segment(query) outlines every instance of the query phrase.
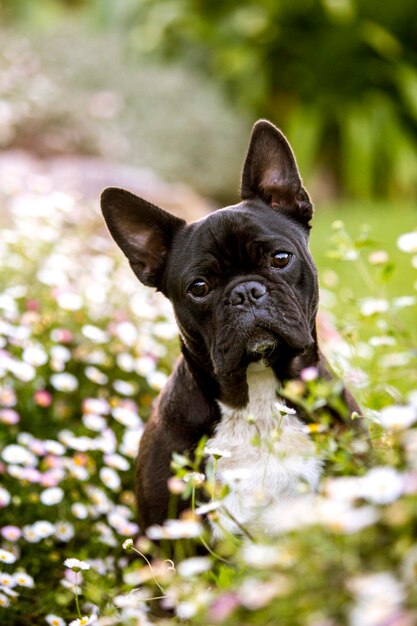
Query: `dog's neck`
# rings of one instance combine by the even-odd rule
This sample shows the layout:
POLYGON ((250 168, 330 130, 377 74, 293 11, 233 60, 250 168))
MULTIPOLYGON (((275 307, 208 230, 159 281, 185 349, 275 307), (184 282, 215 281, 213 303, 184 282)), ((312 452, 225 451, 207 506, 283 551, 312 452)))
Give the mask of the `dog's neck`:
POLYGON ((267 416, 271 415, 271 408, 277 400, 277 390, 279 387, 279 382, 272 368, 267 366, 264 362, 258 361, 249 365, 246 372, 246 380, 248 400, 244 407, 238 408, 223 401, 219 401, 222 416, 229 416, 238 414, 240 412, 244 413, 244 419, 253 418, 259 424, 263 422, 267 416))

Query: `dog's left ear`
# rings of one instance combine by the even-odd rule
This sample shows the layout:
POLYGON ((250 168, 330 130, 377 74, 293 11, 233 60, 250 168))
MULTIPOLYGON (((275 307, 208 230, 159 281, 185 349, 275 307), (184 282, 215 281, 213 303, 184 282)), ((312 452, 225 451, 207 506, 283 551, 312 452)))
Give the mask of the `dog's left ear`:
POLYGON ((259 198, 268 204, 288 215, 307 226, 313 215, 313 207, 307 192, 303 187, 301 179, 293 152, 285 136, 271 123, 265 120, 259 120, 253 127, 250 143, 243 169, 241 187, 241 200, 247 200, 259 198))

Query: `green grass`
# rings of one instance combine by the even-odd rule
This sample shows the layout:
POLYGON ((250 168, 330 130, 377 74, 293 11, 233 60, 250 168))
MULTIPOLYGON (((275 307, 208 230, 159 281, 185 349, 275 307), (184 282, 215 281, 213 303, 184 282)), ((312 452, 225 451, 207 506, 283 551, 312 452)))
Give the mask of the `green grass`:
POLYGON ((396 296, 406 295, 414 292, 414 285, 417 280, 417 272, 410 271, 410 260, 409 255, 402 252, 397 248, 396 242, 399 235, 417 229, 417 209, 400 203, 397 207, 386 203, 349 203, 345 202, 331 206, 316 207, 311 238, 311 251, 322 276, 326 270, 330 269, 337 273, 340 286, 350 289, 353 297, 360 298, 371 295, 378 297, 377 293, 370 294, 369 286, 358 271, 346 262, 341 262, 330 257, 331 241, 333 233, 332 224, 337 220, 343 220, 346 229, 353 239, 357 239, 363 224, 370 225, 370 237, 374 243, 369 248, 369 252, 376 250, 386 250, 394 266, 391 279, 387 284, 387 293, 379 295, 396 296))

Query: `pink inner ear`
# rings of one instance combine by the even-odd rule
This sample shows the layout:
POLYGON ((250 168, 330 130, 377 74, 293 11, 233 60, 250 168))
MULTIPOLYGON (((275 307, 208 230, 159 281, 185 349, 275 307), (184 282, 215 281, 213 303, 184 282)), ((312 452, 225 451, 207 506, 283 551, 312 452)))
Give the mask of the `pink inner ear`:
POLYGON ((262 178, 261 187, 264 192, 269 199, 270 203, 272 207, 276 208, 294 203, 296 194, 299 190, 300 185, 298 180, 292 180, 289 176, 285 177, 278 175, 276 168, 269 167, 265 172, 262 178))
POLYGON ((276 184, 274 187, 268 186, 264 186, 264 189, 267 195, 270 196, 270 203, 273 208, 278 208, 286 205, 290 205, 296 203, 295 195, 292 188, 290 184, 286 184, 286 183, 282 181, 280 185, 276 184))
POLYGON ((155 233, 151 230, 143 230, 139 231, 133 230, 128 233, 128 238, 131 245, 141 249, 147 248, 150 244, 155 233))
POLYGON ((163 235, 160 231, 151 228, 147 229, 137 230, 132 229, 127 234, 129 246, 129 259, 141 262, 147 270, 152 272, 163 263, 167 250, 163 235))

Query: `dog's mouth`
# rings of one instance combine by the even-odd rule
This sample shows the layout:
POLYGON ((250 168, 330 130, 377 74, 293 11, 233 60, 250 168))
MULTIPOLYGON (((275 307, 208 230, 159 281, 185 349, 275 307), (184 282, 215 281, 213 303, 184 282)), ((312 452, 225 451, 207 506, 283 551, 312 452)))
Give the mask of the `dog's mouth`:
POLYGON ((249 339, 246 348, 246 352, 249 362, 255 362, 260 360, 269 361, 276 351, 279 345, 278 339, 266 331, 262 330, 257 332, 255 336, 249 339))
POLYGON ((218 358, 217 362, 213 359, 216 374, 226 376, 232 376, 246 369, 250 363, 262 362, 267 366, 274 367, 279 362, 283 367, 298 355, 302 353, 312 345, 313 339, 310 333, 294 337, 288 337, 269 328, 259 326, 242 335, 237 334, 226 344, 228 348, 227 352, 217 353, 218 358))

